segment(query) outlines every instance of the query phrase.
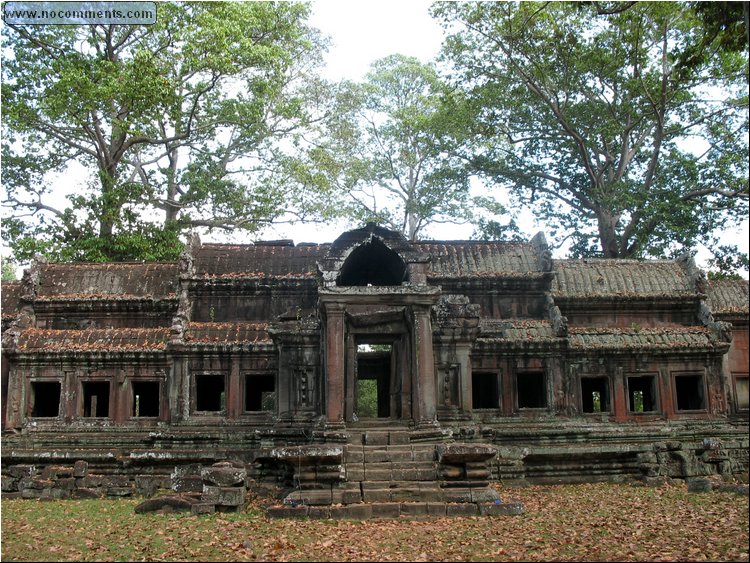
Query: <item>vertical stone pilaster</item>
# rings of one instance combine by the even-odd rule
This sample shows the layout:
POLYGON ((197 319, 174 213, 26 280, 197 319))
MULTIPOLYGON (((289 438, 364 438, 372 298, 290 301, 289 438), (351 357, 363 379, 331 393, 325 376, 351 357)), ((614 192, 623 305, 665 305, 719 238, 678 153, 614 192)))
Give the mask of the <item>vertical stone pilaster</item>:
POLYGON ((344 383, 345 365, 345 349, 344 332, 345 324, 343 307, 332 304, 326 307, 326 393, 326 422, 331 423, 342 423, 344 419, 344 397, 345 387, 344 383))
POLYGON ((417 364, 416 391, 413 404, 415 408, 414 418, 417 423, 431 423, 436 420, 435 364, 432 337, 432 331, 429 307, 414 307, 414 326, 417 364))
POLYGON ((239 357, 235 355, 231 358, 230 365, 229 382, 228 382, 226 403, 227 415, 229 419, 237 419, 244 410, 244 397, 241 393, 240 370, 240 362, 239 357))

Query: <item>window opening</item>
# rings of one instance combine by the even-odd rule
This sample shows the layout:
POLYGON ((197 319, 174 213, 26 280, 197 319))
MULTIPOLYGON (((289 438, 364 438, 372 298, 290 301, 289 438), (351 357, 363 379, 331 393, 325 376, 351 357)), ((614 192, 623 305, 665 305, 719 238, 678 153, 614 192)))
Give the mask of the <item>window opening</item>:
POLYGON ((701 410, 705 409, 704 389, 702 376, 697 374, 690 375, 679 375, 675 376, 675 388, 677 404, 677 410, 701 410))
POLYGON ((497 409, 499 406, 499 398, 497 376, 495 373, 472 372, 472 409, 497 409))
POLYGON ((360 344, 357 348, 357 360, 356 413, 358 418, 388 418, 390 414, 390 380, 392 344, 360 344))
POLYGON ((583 413, 593 413, 610 412, 610 405, 608 379, 604 377, 586 377, 581 379, 581 387, 582 409, 583 413))
POLYGON ((516 379, 517 387, 518 408, 546 408, 547 404, 546 383, 546 379, 544 373, 540 372, 527 372, 523 373, 518 373, 516 379))
POLYGON ((82 382, 83 398, 83 417, 109 417, 109 382, 91 381, 82 382))
POLYGON ((132 393, 132 417, 158 417, 160 413, 160 383, 157 381, 139 381, 131 383, 132 393))
POLYGON ((196 375, 196 410, 201 411, 216 412, 224 410, 225 404, 225 384, 223 375, 196 375))
POLYGON ((748 410, 750 401, 748 384, 749 380, 748 376, 735 376, 735 384, 736 404, 738 410, 748 410))
POLYGON ((629 410, 634 413, 651 412, 656 410, 656 405, 655 378, 652 376, 636 376, 628 378, 629 410))
POLYGON ((252 412, 271 412, 275 411, 276 404, 275 377, 271 374, 252 374, 245 377, 245 411, 252 412))
POLYGON ((55 417, 59 416, 61 386, 61 382, 31 382, 32 400, 32 408, 31 417, 55 417))

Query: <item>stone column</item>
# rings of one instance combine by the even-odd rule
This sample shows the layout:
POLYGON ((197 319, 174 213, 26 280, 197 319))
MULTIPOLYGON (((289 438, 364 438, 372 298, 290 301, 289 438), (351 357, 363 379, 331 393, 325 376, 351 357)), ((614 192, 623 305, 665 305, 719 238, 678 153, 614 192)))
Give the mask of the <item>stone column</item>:
POLYGON ((345 325, 344 316, 344 309, 342 305, 330 304, 326 306, 326 421, 330 424, 336 424, 343 423, 344 417, 344 394, 345 354, 344 329, 345 325))
POLYGON ((241 393, 242 388, 240 378, 240 358, 234 355, 231 359, 229 381, 227 386, 226 407, 227 416, 231 419, 237 419, 244 411, 244 397, 241 393))
POLYGON ((415 409, 414 416, 416 424, 430 424, 436 421, 436 399, 435 376, 435 364, 432 339, 432 331, 429 307, 414 307, 414 328, 417 365, 416 382, 416 396, 412 398, 415 409))

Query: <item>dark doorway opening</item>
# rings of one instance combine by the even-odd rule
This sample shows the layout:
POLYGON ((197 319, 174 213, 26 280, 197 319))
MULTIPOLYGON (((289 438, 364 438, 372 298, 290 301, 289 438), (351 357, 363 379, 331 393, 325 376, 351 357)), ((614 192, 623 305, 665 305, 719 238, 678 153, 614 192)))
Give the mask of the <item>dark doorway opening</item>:
POLYGON ((33 417, 55 417, 59 416, 61 386, 61 382, 32 382, 31 385, 33 405, 31 415, 33 417))
POLYGON ((656 401, 655 376, 633 376, 627 378, 629 406, 629 410, 634 413, 651 412, 656 411, 656 401))
POLYGON ((677 410, 702 410, 706 408, 705 405, 703 380, 701 375, 695 374, 693 375, 679 375, 675 376, 675 387, 677 403, 677 410))
POLYGON ((262 411, 271 412, 275 411, 276 400, 275 385, 275 377, 271 374, 252 374, 245 377, 245 411, 250 412, 258 412, 262 411))
POLYGON ((158 417, 160 413, 160 383, 157 381, 140 381, 131 383, 132 391, 132 417, 158 417))
POLYGON ((608 379, 604 377, 586 377, 581 379, 581 388, 582 410, 585 413, 593 413, 610 412, 610 404, 608 379))
POLYGON ((83 417, 109 417, 109 382, 86 381, 82 382, 83 400, 83 417))
POLYGON ((472 409, 495 409, 499 408, 499 400, 497 374, 493 373, 472 372, 472 409))
POLYGON ((519 408, 547 408, 546 380, 544 372, 522 372, 517 374, 516 380, 517 384, 517 396, 519 408))
POLYGON ((223 375, 196 375, 195 381, 196 399, 196 411, 218 412, 224 410, 225 400, 225 383, 223 375))
POLYGON ((355 412, 358 418, 387 418, 391 416, 390 405, 391 357, 392 348, 390 344, 380 344, 374 345, 362 344, 357 347, 357 379, 355 403, 355 412))
POLYGON ((388 247, 378 238, 373 238, 372 240, 361 245, 352 251, 342 266, 337 285, 342 286, 391 286, 398 285, 407 280, 406 265, 399 255, 388 247))

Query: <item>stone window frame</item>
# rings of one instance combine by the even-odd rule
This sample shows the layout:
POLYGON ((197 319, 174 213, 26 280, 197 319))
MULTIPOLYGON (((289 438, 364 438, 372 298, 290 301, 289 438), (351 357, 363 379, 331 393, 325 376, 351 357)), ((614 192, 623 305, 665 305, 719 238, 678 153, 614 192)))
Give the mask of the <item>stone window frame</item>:
POLYGON ((61 421, 64 417, 64 405, 63 401, 65 385, 64 377, 48 377, 33 377, 28 382, 26 405, 26 418, 35 421, 61 421), (60 386, 60 394, 58 400, 58 412, 57 416, 51 417, 45 417, 33 416, 34 403, 31 402, 34 383, 58 383, 60 386))
POLYGON ((128 394, 127 407, 128 419, 136 421, 147 420, 145 421, 156 420, 163 420, 164 416, 163 401, 162 401, 165 391, 165 383, 164 378, 148 376, 150 377, 143 377, 131 378, 128 386, 130 390, 128 394), (133 384, 135 383, 157 383, 159 392, 158 405, 159 414, 156 416, 133 416, 134 405, 133 384))
POLYGON ((224 372, 213 370, 207 371, 199 371, 191 373, 190 380, 190 415, 211 417, 220 416, 227 416, 228 412, 227 396, 228 394, 229 374, 224 372), (223 378, 224 384, 224 399, 219 410, 198 410, 197 392, 198 380, 202 376, 219 376, 223 378))
POLYGON ((656 371, 651 371, 647 372, 632 372, 624 374, 625 406, 626 411, 629 416, 648 416, 661 415, 663 410, 660 386, 660 373, 656 371), (630 392, 629 378, 641 378, 643 377, 652 377, 652 387, 654 395, 653 402, 655 407, 653 410, 638 412, 630 409, 630 392))
POLYGON ((116 404, 116 392, 115 377, 112 375, 89 375, 77 378, 77 384, 78 398, 76 408, 76 417, 80 420, 89 421, 96 420, 105 421, 114 420, 113 411, 116 404), (106 417, 96 416, 85 416, 85 406, 84 383, 107 383, 109 387, 108 402, 108 414, 106 417))
POLYGON ((706 381, 706 375, 704 371, 698 370, 675 370, 670 373, 670 382, 673 400, 674 409, 676 413, 708 413, 708 391, 706 381), (700 382, 699 384, 702 388, 702 400, 703 406, 698 409, 680 409, 678 404, 677 383, 677 378, 684 376, 699 377, 700 382))
POLYGON ((595 417, 603 415, 615 415, 613 393, 614 388, 613 379, 610 375, 599 373, 586 373, 580 375, 578 379, 578 404, 579 412, 584 416, 591 416, 595 417), (602 379, 606 380, 606 384, 608 396, 608 409, 597 412, 584 412, 583 407, 583 394, 582 383, 584 379, 602 379))
POLYGON ((746 372, 731 372, 731 379, 733 404, 735 412, 743 413, 747 413, 750 409, 750 407, 740 407, 738 403, 737 382, 738 379, 743 379, 748 380, 748 383, 750 383, 750 373, 746 372))
POLYGON ((279 383, 276 371, 266 369, 251 369, 240 372, 240 380, 239 391, 241 408, 239 413, 243 416, 256 417, 272 417, 278 412, 279 406, 279 383), (246 410, 246 396, 248 379, 254 376, 265 376, 273 378, 275 395, 274 408, 272 411, 260 410, 246 410))

